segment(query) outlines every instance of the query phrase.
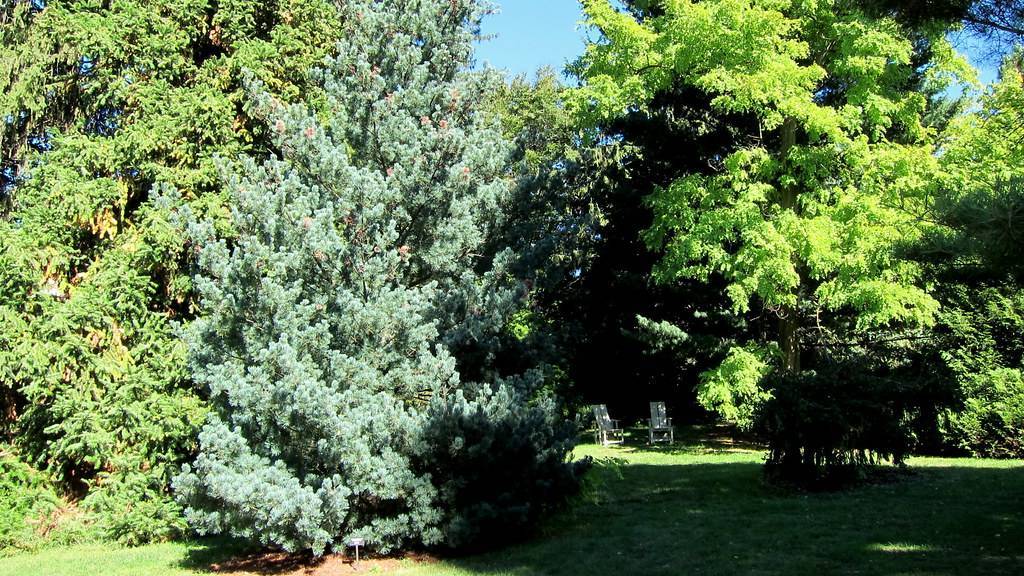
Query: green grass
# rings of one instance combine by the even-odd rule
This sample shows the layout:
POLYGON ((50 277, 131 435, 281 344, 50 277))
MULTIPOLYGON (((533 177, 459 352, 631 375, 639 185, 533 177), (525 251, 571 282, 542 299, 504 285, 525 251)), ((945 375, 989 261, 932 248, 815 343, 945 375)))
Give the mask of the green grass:
MULTIPOLYGON (((657 574, 916 575, 1024 574, 1024 461, 917 458, 910 461, 910 473, 890 483, 866 485, 840 493, 800 494, 773 489, 761 483, 760 453, 714 442, 701 444, 690 438, 674 449, 648 450, 639 446, 603 448, 583 445, 577 452, 597 458, 585 495, 569 510, 548 522, 530 539, 492 553, 425 564, 402 562, 395 573, 406 576, 625 574, 657 574)), ((237 550, 224 550, 217 542, 156 545, 133 549, 93 547, 62 548, 0 560, 0 576, 66 576, 191 575, 209 573, 210 563, 224 560, 237 550)))

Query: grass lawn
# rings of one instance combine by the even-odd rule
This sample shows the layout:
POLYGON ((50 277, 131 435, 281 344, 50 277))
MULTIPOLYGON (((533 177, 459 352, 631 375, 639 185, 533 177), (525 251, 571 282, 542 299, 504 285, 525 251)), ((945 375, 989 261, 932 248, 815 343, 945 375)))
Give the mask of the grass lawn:
MULTIPOLYGON (((585 495, 574 507, 553 519, 528 540, 489 554, 428 562, 408 560, 362 566, 358 573, 392 573, 405 576, 573 574, 646 575, 670 574, 889 575, 1024 574, 1024 461, 915 458, 910 463, 911 472, 892 483, 868 485, 841 493, 799 494, 778 491, 761 484, 761 452, 690 438, 670 449, 649 450, 639 445, 608 448, 582 445, 577 452, 598 458, 585 495)), ((232 574, 354 574, 352 567, 339 562, 313 567, 284 563, 263 571, 238 563, 235 571, 215 568, 238 551, 217 542, 155 545, 132 549, 92 546, 63 548, 0 559, 0 576, 94 576, 232 574)))

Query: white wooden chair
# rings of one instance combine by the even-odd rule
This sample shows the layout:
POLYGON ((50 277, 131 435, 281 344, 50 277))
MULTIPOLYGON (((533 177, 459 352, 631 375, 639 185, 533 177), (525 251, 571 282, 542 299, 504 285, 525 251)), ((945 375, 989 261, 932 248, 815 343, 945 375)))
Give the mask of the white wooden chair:
POLYGON ((667 418, 667 411, 664 402, 650 402, 650 410, 651 416, 649 422, 649 444, 653 444, 656 442, 663 442, 674 443, 674 426, 672 425, 671 418, 667 418))
POLYGON ((618 424, 618 420, 613 420, 609 416, 606 406, 604 404, 591 406, 597 423, 596 439, 601 445, 606 446, 612 444, 622 444, 624 440, 623 431, 618 424))

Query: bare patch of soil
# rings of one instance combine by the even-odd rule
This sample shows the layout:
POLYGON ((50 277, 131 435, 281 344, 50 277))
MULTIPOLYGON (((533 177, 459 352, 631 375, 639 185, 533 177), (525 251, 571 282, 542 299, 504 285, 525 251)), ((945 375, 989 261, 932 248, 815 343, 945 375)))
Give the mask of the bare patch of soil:
POLYGON ((362 558, 357 565, 353 557, 336 554, 316 558, 309 554, 290 554, 279 552, 263 552, 235 558, 224 562, 211 564, 208 569, 215 574, 227 576, 334 576, 350 574, 391 574, 411 563, 433 563, 439 561, 435 557, 424 554, 407 554, 400 556, 362 558))

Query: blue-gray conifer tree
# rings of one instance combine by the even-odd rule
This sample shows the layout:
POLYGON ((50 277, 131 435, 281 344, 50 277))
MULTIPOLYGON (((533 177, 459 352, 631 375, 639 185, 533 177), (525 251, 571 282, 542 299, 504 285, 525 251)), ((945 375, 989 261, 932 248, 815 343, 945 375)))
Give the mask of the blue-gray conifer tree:
POLYGON ((308 548, 319 554, 353 536, 364 537, 378 550, 472 540, 473 526, 503 517, 502 509, 524 523, 535 517, 553 491, 571 488, 576 468, 567 462, 570 433, 556 418, 551 402, 526 400, 538 373, 504 375, 491 366, 494 350, 521 298, 519 283, 508 272, 513 255, 487 248, 511 196, 510 150, 497 125, 477 109, 496 80, 492 74, 468 71, 479 20, 488 8, 475 0, 353 0, 339 4, 345 28, 336 55, 314 74, 327 95, 327 112, 317 116, 302 106, 285 106, 254 88, 253 105, 276 135, 279 156, 266 160, 244 159, 224 170, 232 208, 228 226, 192 219, 187 213, 203 313, 186 331, 193 377, 209 391, 214 410, 200 437, 200 453, 174 484, 190 523, 201 533, 227 533, 290 550, 308 548), (505 469, 517 464, 519 477, 505 469))

